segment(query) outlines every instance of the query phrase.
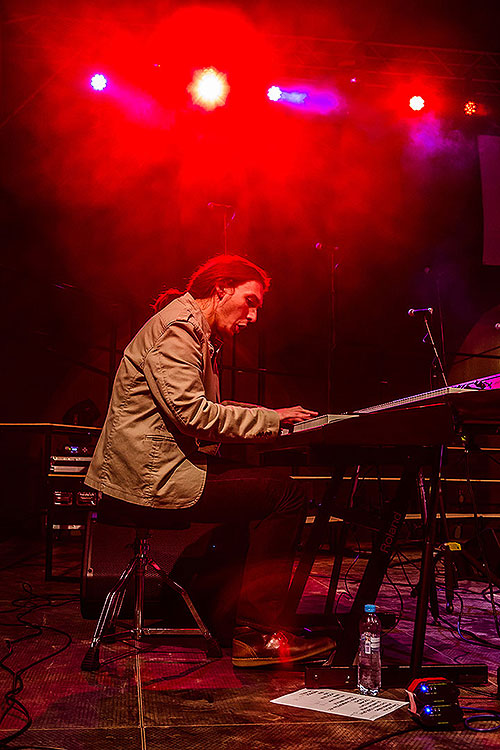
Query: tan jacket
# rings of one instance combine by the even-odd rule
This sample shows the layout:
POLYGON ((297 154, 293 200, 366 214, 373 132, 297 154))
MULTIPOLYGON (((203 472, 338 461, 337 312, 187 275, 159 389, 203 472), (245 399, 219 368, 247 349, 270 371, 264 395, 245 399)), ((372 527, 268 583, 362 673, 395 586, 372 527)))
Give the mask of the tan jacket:
POLYGON ((207 454, 217 453, 219 442, 244 441, 260 442, 275 438, 279 431, 279 418, 276 411, 264 408, 219 404, 219 382, 214 362, 215 352, 210 339, 210 326, 192 296, 187 292, 148 320, 126 349, 117 373, 106 420, 86 478, 88 485, 109 495, 139 504, 157 507, 178 508, 193 505, 201 496, 206 478, 207 454))

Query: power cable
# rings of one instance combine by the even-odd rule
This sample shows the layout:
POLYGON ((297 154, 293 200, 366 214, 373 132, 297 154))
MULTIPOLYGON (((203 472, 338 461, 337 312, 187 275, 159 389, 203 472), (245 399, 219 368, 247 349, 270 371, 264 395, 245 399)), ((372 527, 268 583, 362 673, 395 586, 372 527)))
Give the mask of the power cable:
MULTIPOLYGON (((51 596, 40 596, 34 593, 30 584, 25 582, 21 585, 28 596, 11 601, 11 605, 14 609, 5 611, 4 613, 17 611, 17 623, 0 623, 5 627, 20 627, 29 628, 33 631, 14 639, 6 639, 7 651, 0 660, 0 669, 4 670, 11 678, 11 686, 4 695, 4 708, 0 716, 0 726, 8 714, 14 713, 25 722, 23 727, 0 740, 0 746, 5 746, 25 733, 33 723, 28 710, 18 697, 24 688, 23 676, 34 667, 56 656, 66 650, 72 642, 70 634, 58 628, 29 621, 26 617, 37 610, 47 607, 59 607, 76 600, 75 596, 71 598, 66 597, 58 602, 53 602, 51 596), (31 662, 23 668, 16 670, 11 668, 5 663, 9 657, 13 655, 16 645, 40 636, 47 631, 63 636, 67 640, 64 644, 50 653, 31 662)), ((44 750, 52 750, 45 746, 44 750)), ((16 750, 20 750, 19 746, 16 750)))

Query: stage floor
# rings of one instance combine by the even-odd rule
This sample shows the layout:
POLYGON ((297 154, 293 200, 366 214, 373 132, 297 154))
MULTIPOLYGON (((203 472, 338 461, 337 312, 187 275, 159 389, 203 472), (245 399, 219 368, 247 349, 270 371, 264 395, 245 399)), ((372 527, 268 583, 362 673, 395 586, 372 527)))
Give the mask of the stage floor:
MULTIPOLYGON (((32 726, 11 746, 86 750, 93 747, 102 750, 154 750, 279 748, 283 750, 358 748, 371 740, 376 748, 500 748, 500 732, 480 733, 462 728, 454 731, 425 731, 415 725, 404 707, 376 722, 355 720, 273 704, 270 700, 304 687, 304 675, 300 669, 267 670, 259 669, 234 670, 227 648, 222 659, 209 661, 190 639, 179 644, 156 638, 136 649, 132 642, 119 642, 102 648, 101 657, 104 663, 98 674, 82 673, 80 665, 95 624, 79 615, 79 584, 66 581, 44 582, 44 558, 41 544, 19 539, 0 544, 2 663, 0 686, 2 695, 12 687, 12 672, 18 672, 24 687, 16 696, 32 718, 32 726), (30 668, 32 661, 49 658, 30 668), (382 739, 393 733, 403 733, 390 739, 382 739), (13 651, 7 658, 9 638, 13 651), (41 626, 41 631, 25 623, 41 626)), ((484 583, 461 581, 459 591, 463 605, 461 628, 479 635, 497 648, 465 642, 443 622, 437 626, 428 621, 425 661, 451 663, 487 663, 490 670, 489 684, 469 690, 461 688, 461 705, 499 710, 500 704, 496 697, 496 673, 499 643, 490 606, 483 595, 484 583)), ((384 663, 409 661, 415 601, 410 595, 410 582, 416 581, 415 552, 406 552, 405 568, 398 565, 390 569, 391 584, 385 583, 377 602, 381 610, 402 614, 397 626, 383 637, 384 663)), ((326 594, 332 557, 324 552, 317 561, 301 605, 301 612, 319 613, 326 594)), ((80 572, 81 540, 71 538, 55 547, 55 573, 75 576, 80 572)), ((352 565, 354 558, 346 560, 338 610, 346 608, 364 567, 363 558, 352 565)), ((19 705, 4 718, 0 730, 0 743, 25 724, 19 705)), ((462 604, 457 598, 454 615, 445 615, 442 590, 438 591, 444 620, 455 627, 462 604)), ((381 696, 405 700, 403 689, 384 690, 381 696)))

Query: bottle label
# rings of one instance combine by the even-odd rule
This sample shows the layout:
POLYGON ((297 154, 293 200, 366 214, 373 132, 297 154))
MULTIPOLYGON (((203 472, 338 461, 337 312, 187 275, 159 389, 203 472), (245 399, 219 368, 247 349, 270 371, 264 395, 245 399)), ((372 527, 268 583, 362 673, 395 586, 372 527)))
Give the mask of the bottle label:
POLYGON ((369 655, 373 652, 380 650, 380 637, 376 636, 366 635, 364 638, 364 654, 369 655))

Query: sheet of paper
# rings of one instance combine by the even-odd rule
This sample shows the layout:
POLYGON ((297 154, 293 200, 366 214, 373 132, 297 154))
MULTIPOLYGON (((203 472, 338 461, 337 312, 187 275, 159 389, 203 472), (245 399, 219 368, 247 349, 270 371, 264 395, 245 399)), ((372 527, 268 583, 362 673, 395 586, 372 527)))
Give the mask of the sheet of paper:
POLYGON ((363 719, 373 721, 403 706, 408 705, 406 701, 399 701, 328 689, 309 689, 305 688, 272 700, 273 703, 341 715, 358 719, 363 719))

